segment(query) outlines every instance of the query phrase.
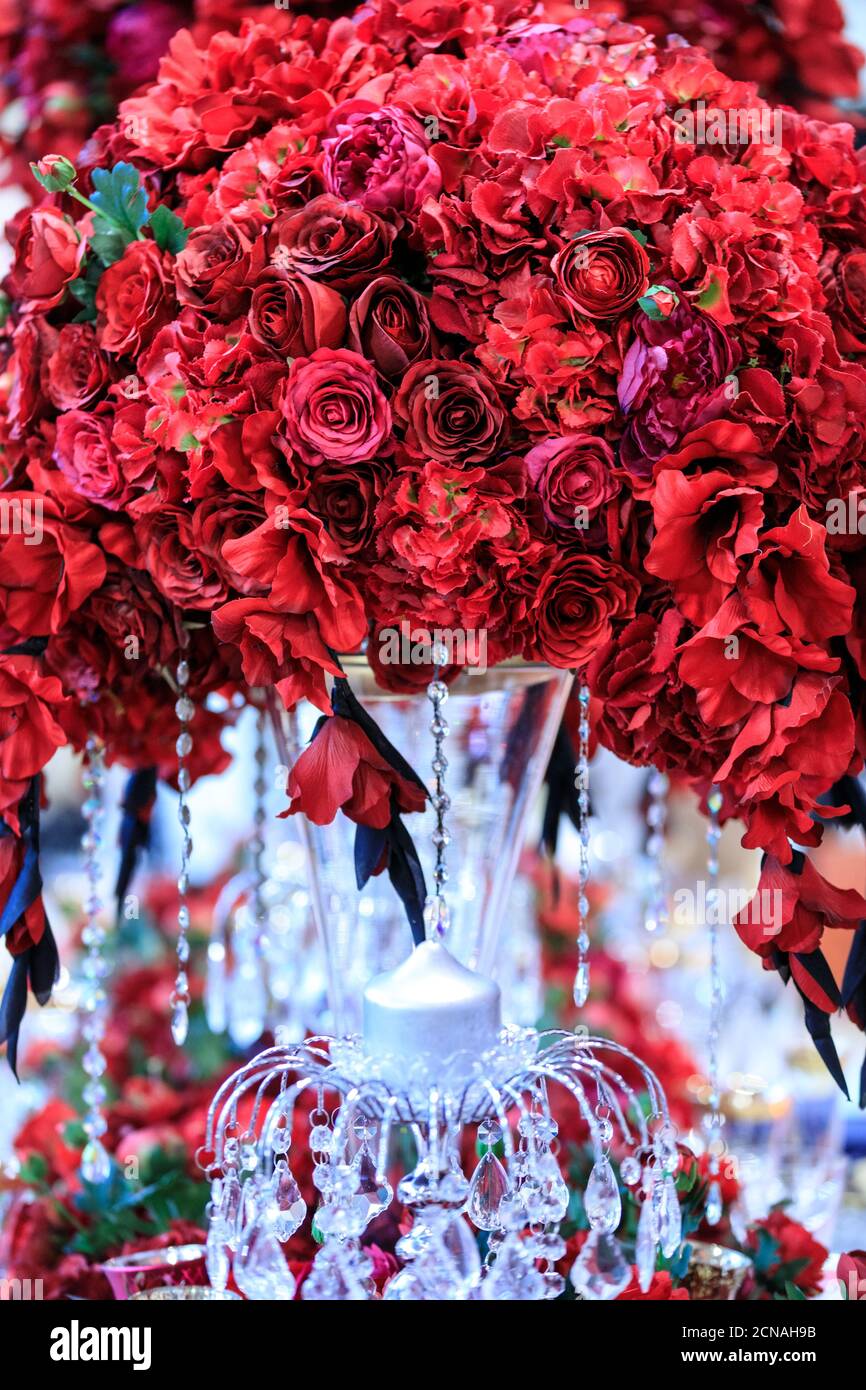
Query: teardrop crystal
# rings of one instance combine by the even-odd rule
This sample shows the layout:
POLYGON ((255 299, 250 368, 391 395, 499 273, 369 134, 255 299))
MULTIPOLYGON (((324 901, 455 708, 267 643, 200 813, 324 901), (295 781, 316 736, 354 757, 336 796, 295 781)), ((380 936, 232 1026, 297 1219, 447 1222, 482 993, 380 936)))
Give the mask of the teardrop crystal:
POLYGON ((590 1226, 595 1229, 613 1232, 618 1227, 622 1213, 622 1205, 620 1193, 612 1166, 606 1155, 602 1155, 596 1161, 590 1174, 584 1197, 584 1206, 590 1226))
POLYGON ((573 992, 574 1003, 580 1009, 586 1004, 590 990, 590 980, 589 965, 587 961, 582 961, 579 965, 575 977, 573 992))
POLYGON ((467 1215, 477 1229, 491 1231, 496 1229, 500 1226, 499 1213, 500 1203, 509 1190, 509 1182, 506 1170, 495 1154, 488 1150, 482 1157, 476 1168, 472 1178, 466 1208, 467 1215))
POLYGON ((571 1270, 570 1278, 575 1290, 585 1298, 591 1300, 613 1300, 631 1283, 631 1270, 625 1259, 619 1241, 606 1230, 591 1230, 571 1270))
POLYGON ((173 1006, 171 1014, 171 1032, 174 1043, 179 1047, 185 1043, 188 1035, 189 1022, 187 1004, 182 1000, 178 1000, 173 1006))
POLYGON ((720 1222, 723 1214, 723 1202, 719 1182, 714 1180, 710 1185, 708 1190, 704 1216, 708 1225, 715 1226, 720 1222))
POLYGON ((655 1206, 652 1192, 646 1198, 642 1204, 638 1225, 635 1248, 635 1259, 640 1287, 643 1292, 648 1291, 655 1272, 657 1251, 657 1223, 655 1206))
POLYGON ((106 1181, 110 1175, 111 1169, 111 1159, 103 1145, 99 1140, 94 1139, 87 1143, 83 1151, 81 1162, 81 1173, 84 1180, 92 1184, 97 1184, 106 1181))
POLYGON ((239 1289, 249 1299, 259 1301, 286 1301, 294 1298, 295 1282, 270 1224, 264 1216, 259 1216, 247 1228, 241 1240, 239 1250, 234 1262, 235 1279, 239 1289))
POLYGON ((680 1246, 682 1238, 682 1216, 675 1183, 672 1177, 668 1176, 663 1183, 659 1208, 659 1230, 662 1253, 667 1258, 671 1258, 680 1246))

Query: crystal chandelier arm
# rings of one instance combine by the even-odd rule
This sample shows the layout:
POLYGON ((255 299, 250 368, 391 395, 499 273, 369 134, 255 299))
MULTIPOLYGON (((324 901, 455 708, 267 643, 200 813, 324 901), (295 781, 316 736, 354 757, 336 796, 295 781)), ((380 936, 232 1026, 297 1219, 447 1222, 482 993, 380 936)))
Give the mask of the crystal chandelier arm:
POLYGON ((508 1112, 502 1098, 502 1092, 508 1093, 513 1103, 520 1107, 522 1115, 529 1113, 520 1092, 512 1090, 508 1083, 500 1089, 491 1082, 485 1078, 483 1083, 485 1089, 490 1096, 498 1123, 501 1129, 506 1158, 510 1161, 514 1155, 514 1144, 512 1131, 508 1119, 508 1112))

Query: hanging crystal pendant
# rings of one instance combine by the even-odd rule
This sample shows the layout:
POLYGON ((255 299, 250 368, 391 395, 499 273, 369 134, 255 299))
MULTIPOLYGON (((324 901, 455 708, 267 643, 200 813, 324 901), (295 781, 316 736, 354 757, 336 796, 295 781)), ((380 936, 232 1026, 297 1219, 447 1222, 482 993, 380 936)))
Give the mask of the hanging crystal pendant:
POLYGON ((667 815, 668 777, 663 773, 654 768, 650 774, 648 786, 649 798, 647 817, 649 832, 646 847, 648 863, 645 924, 647 932, 663 931, 668 926, 667 889, 664 862, 664 839, 667 815))
MULTIPOLYGON (((719 1056, 724 990, 720 964, 718 910, 709 913, 710 953, 710 1000, 708 1046, 709 1062, 708 1070, 709 1090, 707 1101, 708 1111, 703 1120, 709 1157, 709 1182, 704 1216, 708 1225, 716 1226, 722 1218, 724 1207, 719 1179, 720 1155, 723 1150, 722 1129, 725 1121, 721 1111, 719 1056)), ((718 846, 721 835, 719 816, 723 803, 722 794, 713 786, 707 798, 709 817, 706 835, 708 848, 707 869, 707 901, 719 902, 718 882, 719 872, 718 846)))
POLYGON ((620 1222, 622 1214, 622 1203, 619 1189, 608 1155, 604 1154, 597 1158, 590 1175, 584 1197, 584 1207, 591 1228, 611 1232, 615 1231, 620 1222))
POLYGON ((578 795, 579 877, 578 916, 578 934, 577 938, 578 960, 573 989, 573 998, 577 1008, 583 1008, 589 998, 590 986, 590 975, 588 959, 589 943, 587 924, 590 906, 587 894, 590 864, 589 855, 590 838, 589 815, 589 744, 590 728, 589 721, 590 691, 584 680, 579 689, 579 743, 578 760, 575 773, 575 785, 578 795))
POLYGON ((174 708, 181 728, 176 743, 176 751, 178 762, 178 817, 182 833, 181 866, 178 881, 178 926, 177 953, 178 969, 171 998, 170 1028, 173 1040, 178 1047, 183 1046, 188 1034, 190 993, 186 967, 189 959, 189 946, 187 937, 190 921, 187 899, 189 887, 189 864, 193 845, 189 834, 190 810, 187 800, 190 784, 187 761, 193 745, 189 727, 195 712, 195 706, 186 691, 190 676, 190 668, 185 658, 178 662, 175 677, 179 695, 174 708))
POLYGON ((277 1239, 272 1222, 266 1213, 254 1217, 243 1233, 234 1263, 234 1276, 239 1289, 249 1299, 259 1301, 272 1300, 287 1301, 294 1298, 295 1282, 277 1239))
POLYGON ((481 1158, 470 1182, 470 1190, 466 1208, 467 1214, 475 1227, 481 1230, 491 1231, 497 1229, 501 1224, 499 1215, 501 1203, 510 1190, 507 1172, 495 1154, 488 1150, 481 1158))
POLYGON ((108 1093, 100 1080, 106 1069, 106 1062, 101 1050, 106 1024, 107 1000, 104 984, 108 969, 103 953, 106 934, 101 918, 103 906, 100 891, 105 772, 103 748, 99 740, 92 736, 87 739, 82 782, 87 795, 82 807, 86 828, 81 840, 87 883, 82 940, 87 952, 83 965, 84 982, 81 992, 81 1006, 85 1014, 83 1033, 88 1046, 84 1053, 83 1066, 89 1079, 82 1094, 87 1108, 83 1118, 83 1128, 88 1137, 81 1159, 81 1175, 85 1181, 96 1184, 106 1181, 111 1171, 111 1160, 102 1142, 107 1125, 101 1109, 108 1093))
POLYGON ((655 1273, 659 1233, 656 1207, 654 1199, 654 1182, 650 1177, 650 1187, 641 1206, 635 1246, 635 1261, 638 1272, 638 1280, 642 1291, 647 1293, 655 1273))
POLYGON ((631 1283, 631 1270, 624 1256, 618 1240, 607 1231, 593 1229, 589 1234, 570 1272, 570 1280, 576 1291, 584 1298, 597 1301, 614 1299, 631 1283))

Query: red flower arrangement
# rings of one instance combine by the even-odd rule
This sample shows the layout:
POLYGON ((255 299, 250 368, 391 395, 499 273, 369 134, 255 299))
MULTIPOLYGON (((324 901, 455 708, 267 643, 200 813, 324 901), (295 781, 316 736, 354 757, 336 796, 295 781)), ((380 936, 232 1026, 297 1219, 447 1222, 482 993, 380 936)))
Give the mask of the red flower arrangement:
MULTIPOLYGON (((95 732, 117 759, 172 771, 175 694, 164 674, 184 654, 194 703, 192 773, 219 768, 219 717, 202 707, 204 696, 273 683, 288 705, 305 696, 330 713, 326 676, 340 672, 335 654, 400 621, 487 632, 489 660, 517 656, 584 670, 603 705, 598 736, 622 755, 722 789, 725 808, 784 869, 795 862, 791 842, 816 844, 831 787, 860 766, 866 741, 855 538, 830 523, 836 502, 866 490, 866 374, 856 333, 858 266, 866 247, 865 170, 849 129, 784 112, 781 140, 698 144, 682 137, 682 118, 702 101, 726 118, 765 110, 753 87, 728 80, 699 49, 658 46, 641 31, 608 18, 527 17, 528 5, 407 8, 382 0, 334 22, 293 14, 197 45, 180 32, 152 85, 128 99, 89 144, 79 174, 65 158, 44 159, 37 172, 49 198, 21 222, 8 287, 13 303, 5 344, 12 384, 4 439, 8 505, 0 553, 0 622, 9 679, 24 647, 44 664, 38 735, 14 718, 5 729, 4 768, 19 769, 53 748, 55 721, 75 747, 95 732)), ((366 825, 381 827, 389 778, 354 740, 355 777, 324 787, 327 812, 348 803, 366 825)), ((819 892, 786 928, 767 964, 820 957, 821 929, 840 918, 819 892)), ((862 1022, 862 979, 846 994, 806 991, 819 1012, 844 1001, 862 1022)), ((13 831, 21 777, 14 771, 0 796, 13 831)), ((299 766, 292 792, 308 798, 299 766)))

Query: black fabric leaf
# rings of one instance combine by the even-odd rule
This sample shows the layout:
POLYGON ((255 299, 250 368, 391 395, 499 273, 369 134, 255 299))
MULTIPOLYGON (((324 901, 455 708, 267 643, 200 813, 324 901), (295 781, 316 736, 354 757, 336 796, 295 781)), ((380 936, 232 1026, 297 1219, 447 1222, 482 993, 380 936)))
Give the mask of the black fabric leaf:
POLYGON ((48 637, 33 637, 6 648, 0 654, 5 655, 17 655, 40 656, 44 654, 48 644, 48 637))
POLYGON ((147 848, 150 842, 150 813, 156 794, 157 772, 154 766, 132 772, 127 782, 122 802, 122 815, 119 834, 120 862, 115 888, 118 918, 121 914, 123 902, 137 866, 141 851, 147 848))
POLYGON ((388 828, 389 849, 388 860, 388 871, 391 882, 403 903, 411 929, 414 943, 419 945, 425 940, 424 909, 427 894, 423 870, 412 838, 399 815, 394 813, 388 828))
POLYGON ((356 882, 358 889, 362 890, 381 865, 383 856, 388 842, 388 829, 380 829, 357 823, 354 847, 356 882))
MULTIPOLYGON (((850 1097, 846 1081, 831 1033, 830 1015, 813 1003, 803 991, 794 977, 794 982, 803 1003, 805 1024, 818 1052, 828 1071, 847 1099, 850 1097)), ((841 997, 829 966, 822 952, 818 950, 810 953, 795 953, 795 957, 837 1006, 841 1005, 841 997)))
POLYGON ((575 768, 576 758, 572 742, 564 725, 560 723, 545 776, 547 791, 541 834, 542 844, 551 858, 555 855, 558 842, 559 827, 562 816, 566 815, 575 828, 579 828, 579 813, 578 794, 575 784, 575 768))
POLYGON ((13 958, 12 966, 0 1004, 0 1044, 6 1043, 7 1049, 6 1055, 8 1063, 17 1080, 17 1055, 20 1026, 26 1010, 27 998, 28 958, 30 954, 29 950, 13 958))

